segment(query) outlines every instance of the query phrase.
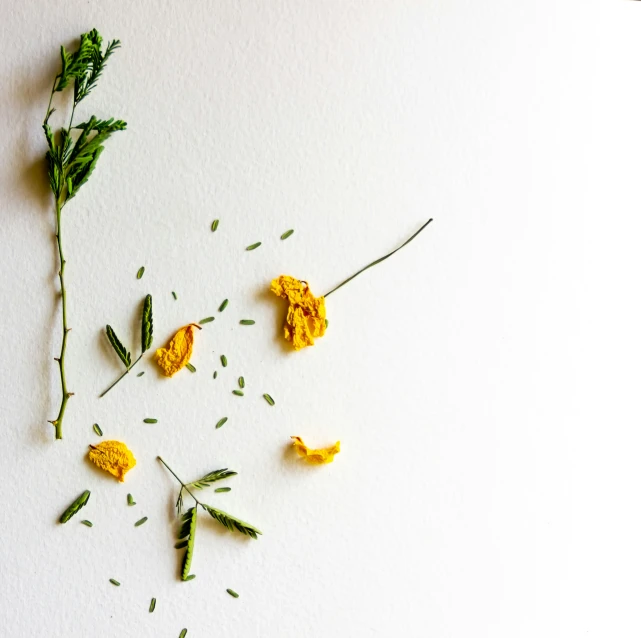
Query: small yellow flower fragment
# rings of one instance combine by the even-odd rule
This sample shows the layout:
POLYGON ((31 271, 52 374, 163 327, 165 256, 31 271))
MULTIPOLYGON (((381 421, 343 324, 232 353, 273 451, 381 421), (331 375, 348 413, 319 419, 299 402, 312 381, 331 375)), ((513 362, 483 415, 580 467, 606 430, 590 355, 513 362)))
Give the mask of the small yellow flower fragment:
POLYGON ((132 453, 124 443, 113 440, 109 440, 101 443, 96 446, 90 445, 89 459, 100 468, 116 477, 120 482, 124 481, 125 474, 136 465, 136 460, 132 453))
POLYGON ((289 306, 284 329, 285 338, 292 343, 295 350, 299 350, 305 347, 314 345, 314 338, 323 336, 326 328, 326 317, 324 297, 315 297, 311 292, 307 283, 289 276, 283 275, 271 282, 271 292, 284 299, 288 300, 289 306))
POLYGON ((292 436, 293 444, 298 454, 311 464, 325 464, 333 462, 335 454, 340 453, 340 441, 337 441, 333 446, 320 449, 309 449, 300 437, 296 436, 292 436))
POLYGON ((192 354, 194 341, 194 328, 201 328, 196 324, 190 324, 178 330, 171 340, 167 348, 159 348, 156 352, 156 356, 157 362, 162 372, 166 376, 171 377, 184 367, 189 361, 192 354))

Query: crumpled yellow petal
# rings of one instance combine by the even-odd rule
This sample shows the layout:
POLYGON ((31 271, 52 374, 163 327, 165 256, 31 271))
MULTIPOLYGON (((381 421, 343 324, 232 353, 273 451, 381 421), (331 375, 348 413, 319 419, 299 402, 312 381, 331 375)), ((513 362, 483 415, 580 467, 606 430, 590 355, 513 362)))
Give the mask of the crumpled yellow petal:
POLYGON ((161 348, 157 349, 156 354, 157 362, 162 372, 166 376, 171 377, 185 366, 189 361, 192 354, 194 341, 194 329, 201 327, 195 324, 190 324, 177 331, 169 343, 168 348, 161 348))
POLYGON ((337 441, 333 446, 320 449, 309 449, 300 437, 292 435, 293 445, 299 455, 304 458, 308 462, 312 464, 325 464, 333 462, 335 454, 340 453, 340 441, 337 441))
POLYGON ((96 446, 90 445, 89 459, 100 468, 116 477, 120 482, 124 481, 125 474, 136 465, 136 460, 132 453, 124 443, 113 440, 109 440, 100 443, 96 446))
POLYGON ((285 338, 292 343, 295 350, 299 350, 307 346, 314 345, 314 338, 324 336, 326 327, 325 297, 315 297, 311 292, 307 283, 286 275, 282 275, 271 282, 271 292, 284 299, 288 300, 289 306, 284 329, 285 338))

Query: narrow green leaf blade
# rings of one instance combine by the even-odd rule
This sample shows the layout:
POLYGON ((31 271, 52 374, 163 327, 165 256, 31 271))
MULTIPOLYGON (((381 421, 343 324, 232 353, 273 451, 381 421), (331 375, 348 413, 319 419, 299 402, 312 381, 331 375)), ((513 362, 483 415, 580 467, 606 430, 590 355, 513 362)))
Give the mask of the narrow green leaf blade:
POLYGON ((63 524, 67 522, 83 507, 87 504, 90 496, 90 490, 85 490, 63 513, 58 521, 63 524))
POLYGON ((141 335, 142 351, 144 353, 150 348, 153 340, 153 323, 152 302, 152 298, 150 294, 147 294, 144 301, 142 317, 141 335))
POLYGON ((131 364, 131 355, 129 351, 125 348, 118 338, 115 332, 111 326, 107 324, 106 329, 107 338, 118 356, 125 366, 129 368, 131 364))

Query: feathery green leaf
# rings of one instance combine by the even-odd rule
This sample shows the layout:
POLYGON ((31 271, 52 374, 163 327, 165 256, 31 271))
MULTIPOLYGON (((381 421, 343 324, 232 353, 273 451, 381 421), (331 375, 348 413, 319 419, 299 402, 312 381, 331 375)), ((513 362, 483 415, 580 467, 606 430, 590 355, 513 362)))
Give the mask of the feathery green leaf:
POLYGON ((252 525, 234 517, 221 510, 205 504, 201 504, 211 516, 229 530, 232 531, 238 531, 254 539, 257 539, 257 535, 262 535, 262 532, 252 525))
POLYGON ((118 338, 115 332, 111 326, 107 324, 106 329, 107 337, 113 348, 125 366, 129 368, 131 364, 131 355, 129 351, 125 348, 118 338))
POLYGON ((187 540, 186 550, 183 558, 182 571, 182 581, 186 580, 189 575, 194 550, 197 515, 197 507, 190 507, 185 513, 182 518, 182 523, 178 535, 178 540, 187 540))
POLYGON ((59 522, 64 524, 77 513, 80 509, 86 505, 88 501, 90 496, 90 490, 85 490, 65 511, 60 517, 59 522))
POLYGON ((209 486, 215 482, 221 480, 237 475, 238 472, 230 471, 226 468, 221 469, 210 472, 201 478, 193 482, 187 484, 187 487, 193 487, 197 489, 203 489, 209 486))
POLYGON ((144 301, 142 320, 142 335, 141 340, 143 353, 147 351, 151 346, 153 339, 153 327, 152 304, 152 298, 150 294, 147 294, 144 301))

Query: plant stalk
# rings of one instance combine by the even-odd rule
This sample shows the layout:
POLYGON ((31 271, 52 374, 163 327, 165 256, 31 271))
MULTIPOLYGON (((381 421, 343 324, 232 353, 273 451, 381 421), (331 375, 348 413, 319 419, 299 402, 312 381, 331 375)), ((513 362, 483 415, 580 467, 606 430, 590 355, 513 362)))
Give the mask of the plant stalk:
POLYGON ((65 358, 68 334, 71 329, 68 326, 67 320, 66 291, 64 276, 66 263, 63 252, 62 246, 61 223, 61 213, 62 207, 59 198, 56 201, 56 236, 60 263, 59 276, 61 291, 63 334, 60 355, 56 360, 59 366, 62 392, 61 404, 57 418, 51 422, 55 428, 55 439, 62 439, 62 423, 68 400, 73 394, 67 390, 65 371, 65 358))
POLYGON ((200 502, 189 489, 166 463, 159 455, 157 458, 170 472, 178 481, 181 485, 192 497, 196 502, 196 503, 202 507, 205 507, 200 502))
POLYGON ((133 368, 141 359, 144 353, 141 354, 136 361, 127 368, 127 370, 115 381, 103 392, 99 395, 99 399, 103 397, 129 373, 133 368))

